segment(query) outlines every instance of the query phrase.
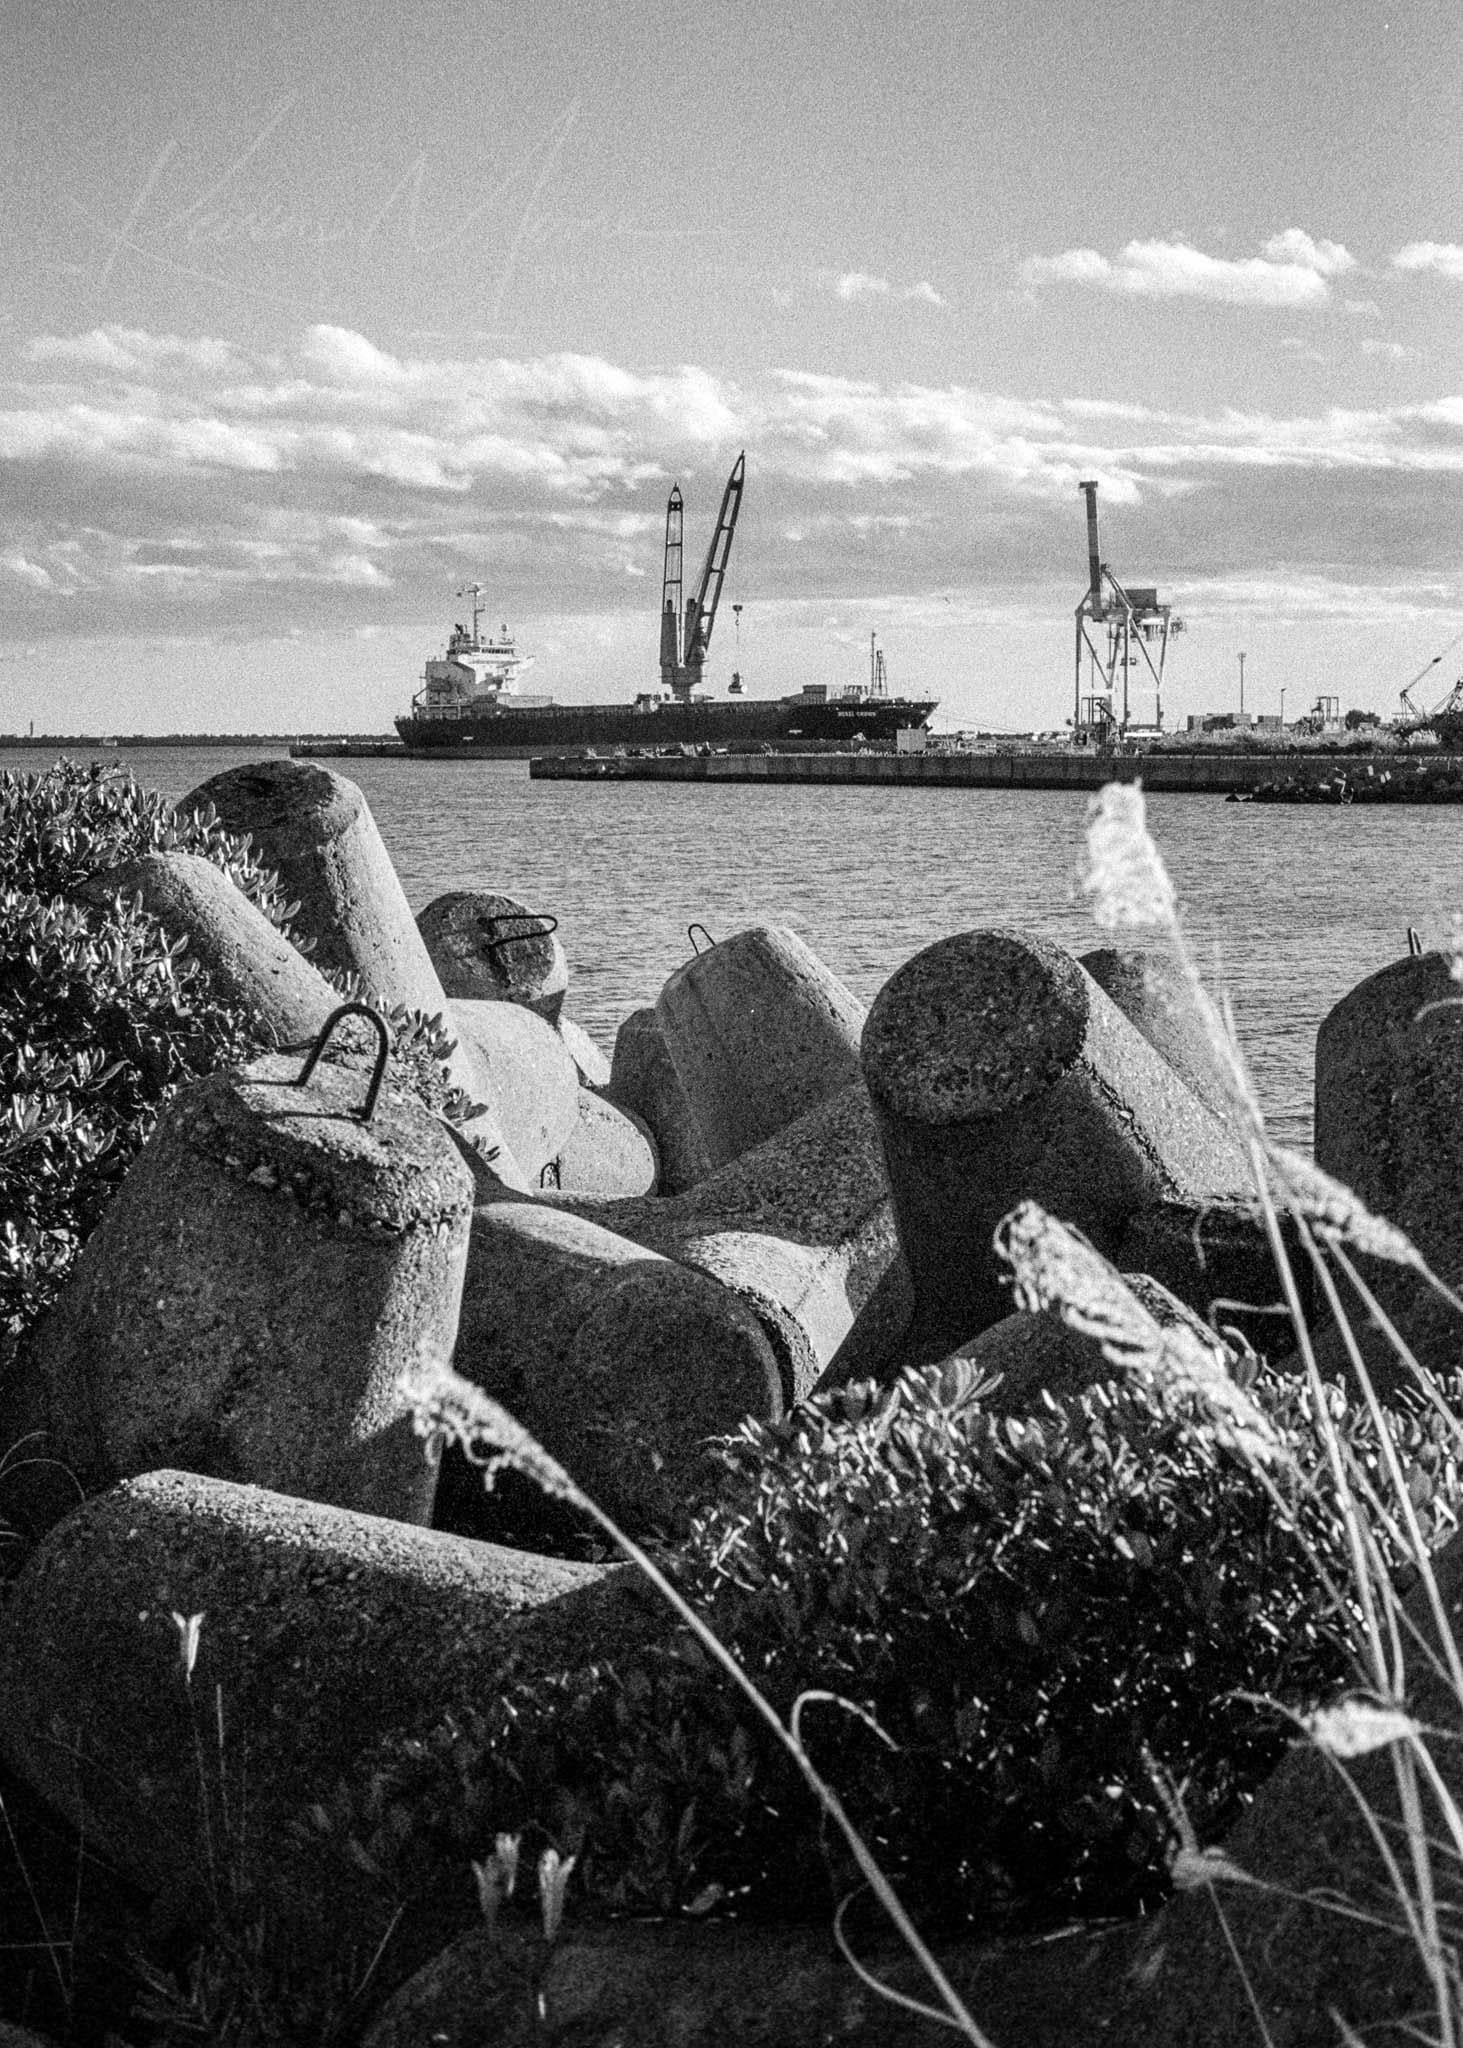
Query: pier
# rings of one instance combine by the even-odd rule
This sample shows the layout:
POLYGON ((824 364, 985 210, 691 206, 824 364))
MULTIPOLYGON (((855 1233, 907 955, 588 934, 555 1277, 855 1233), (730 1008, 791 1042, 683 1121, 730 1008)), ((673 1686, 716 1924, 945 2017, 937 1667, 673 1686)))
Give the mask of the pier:
POLYGON ((1285 782, 1320 795, 1326 784, 1387 774, 1410 779, 1425 761, 1430 780, 1442 769, 1463 774, 1463 756, 1361 755, 1296 751, 1255 753, 1173 750, 1123 754, 1095 750, 1029 750, 980 752, 861 753, 747 753, 539 757, 529 763, 533 779, 796 784, 1058 790, 1096 790, 1108 782, 1141 780, 1148 791, 1248 796, 1265 787, 1285 782))

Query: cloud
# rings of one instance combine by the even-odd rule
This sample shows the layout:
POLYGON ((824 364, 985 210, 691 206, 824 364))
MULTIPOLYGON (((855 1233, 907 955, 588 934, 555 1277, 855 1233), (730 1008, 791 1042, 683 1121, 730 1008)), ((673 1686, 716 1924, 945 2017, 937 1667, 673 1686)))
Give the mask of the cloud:
POLYGON ((1264 246, 1263 255, 1268 261, 1284 264, 1295 264, 1326 276, 1339 275, 1357 267, 1355 258, 1340 244, 1326 240, 1318 242, 1298 228, 1290 228, 1272 237, 1264 246))
POLYGON ((1030 286, 1050 281, 1092 286, 1120 296, 1151 299, 1191 298, 1265 308, 1296 308, 1326 303, 1331 297, 1330 279, 1355 267, 1355 259, 1339 243, 1315 240, 1296 227, 1270 238, 1259 256, 1236 259, 1214 257, 1180 241, 1130 241, 1114 260, 1090 248, 1072 249, 1051 257, 1032 257, 1023 266, 1023 276, 1030 286))
POLYGON ((1394 253, 1391 259, 1394 268, 1406 272, 1430 272, 1454 281, 1463 281, 1463 244, 1418 241, 1405 245, 1394 253))
POLYGON ((1398 342, 1369 335, 1361 338, 1360 347, 1363 355, 1399 362, 1413 358, 1417 352, 1398 342))
POLYGON ((942 309, 948 303, 927 279, 905 286, 896 286, 886 278, 862 272, 832 273, 819 273, 819 282, 845 303, 880 300, 902 303, 921 303, 942 309))
MULTIPOLYGON (((691 553, 705 546, 724 479, 739 448, 748 449, 748 492, 736 547, 760 600, 813 592, 825 603, 879 584, 895 594, 1082 574, 1079 480, 1097 477, 1105 521, 1118 515, 1113 555, 1144 581, 1205 573, 1293 573, 1365 583, 1385 558, 1394 574, 1450 561, 1463 498, 1463 394, 1443 390, 1424 403, 1313 410, 1152 407, 1102 389, 1039 402, 969 384, 834 376, 789 366, 734 380, 693 364, 636 368, 588 353, 437 355, 334 327, 315 327, 272 352, 109 329, 33 342, 0 417, 0 579, 14 633, 167 627, 175 611, 210 631, 354 629, 412 603, 430 621, 442 592, 480 573, 511 612, 631 608, 657 578, 667 490, 682 481, 691 553), (783 559, 781 536, 796 537, 797 563, 783 559)), ((1392 360, 1394 345, 1371 337, 1373 356, 1392 360)), ((1305 251, 1285 237, 1284 264, 1305 251)))

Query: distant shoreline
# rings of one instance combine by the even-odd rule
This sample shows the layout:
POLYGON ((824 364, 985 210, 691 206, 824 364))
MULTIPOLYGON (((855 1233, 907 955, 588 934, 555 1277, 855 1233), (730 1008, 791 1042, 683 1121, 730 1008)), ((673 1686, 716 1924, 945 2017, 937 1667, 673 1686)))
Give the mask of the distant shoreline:
POLYGON ((140 733, 16 735, 0 732, 0 749, 52 749, 60 747, 118 750, 129 748, 225 748, 274 746, 286 749, 296 744, 310 742, 367 745, 384 744, 393 735, 385 734, 296 733, 288 733, 148 734, 140 733))

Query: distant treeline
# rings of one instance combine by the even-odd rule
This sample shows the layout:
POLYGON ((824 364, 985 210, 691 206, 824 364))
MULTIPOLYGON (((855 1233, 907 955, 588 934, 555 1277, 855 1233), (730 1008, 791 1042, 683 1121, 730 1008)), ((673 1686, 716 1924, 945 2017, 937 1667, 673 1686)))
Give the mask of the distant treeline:
POLYGON ((300 733, 174 733, 158 734, 28 734, 0 733, 0 748, 9 748, 106 747, 197 747, 222 748, 265 746, 286 747, 304 741, 380 742, 391 736, 383 734, 300 733))

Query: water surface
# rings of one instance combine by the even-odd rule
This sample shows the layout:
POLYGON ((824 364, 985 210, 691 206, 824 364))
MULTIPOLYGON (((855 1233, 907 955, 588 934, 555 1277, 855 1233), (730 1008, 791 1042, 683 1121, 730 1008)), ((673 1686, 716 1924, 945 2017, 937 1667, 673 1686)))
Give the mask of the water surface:
MULTIPOLYGON (((908 955, 945 934, 1000 923, 1042 933, 1080 952, 1102 942, 1075 887, 1088 799, 1081 792, 530 782, 523 762, 362 760, 332 764, 363 787, 414 910, 447 889, 500 890, 557 915, 571 966, 569 1009, 608 1049, 621 1018, 652 999, 668 974, 688 956, 687 925, 697 920, 719 938, 758 921, 793 926, 866 1002, 908 955)), ((1463 813, 1443 808, 1263 807, 1172 794, 1151 799, 1149 817, 1183 901, 1185 922, 1204 966, 1228 988, 1273 1127, 1291 1142, 1309 1143, 1315 1031, 1321 1019, 1352 984, 1404 952, 1409 924, 1437 944, 1463 900, 1463 813)), ((249 755, 236 750, 138 749, 94 756, 130 767, 142 783, 175 798, 249 755)), ((43 753, 0 750, 0 765, 33 771, 48 764, 43 753)))

